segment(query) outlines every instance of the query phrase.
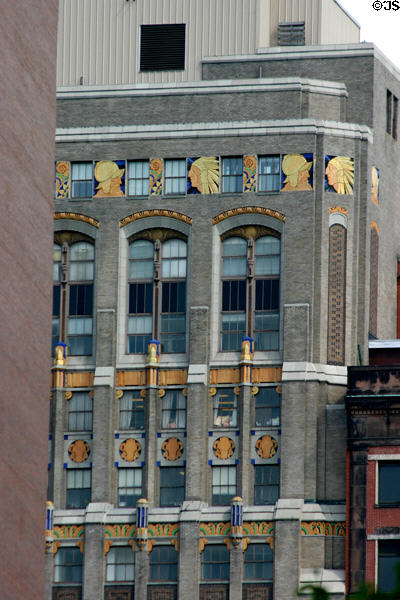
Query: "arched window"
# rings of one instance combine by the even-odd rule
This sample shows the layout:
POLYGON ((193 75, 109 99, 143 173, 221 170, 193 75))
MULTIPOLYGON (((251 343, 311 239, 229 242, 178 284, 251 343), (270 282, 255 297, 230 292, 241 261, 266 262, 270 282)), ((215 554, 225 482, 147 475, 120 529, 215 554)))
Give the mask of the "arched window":
POLYGON ((186 317, 186 290, 187 244, 182 239, 172 238, 163 242, 140 239, 133 241, 130 245, 129 285, 128 348, 129 353, 146 353, 148 344, 152 338, 160 340, 163 353, 185 353, 186 317))
POLYGON ((68 344, 68 351, 70 355, 91 355, 93 350, 92 346, 93 330, 93 292, 94 270, 94 245, 87 241, 73 241, 73 236, 69 236, 69 240, 54 244, 54 257, 53 278, 54 282, 53 303, 53 348, 60 340, 68 344))
POLYGON ((256 350, 279 350, 279 331, 280 315, 279 311, 280 297, 280 239, 274 235, 262 235, 255 240, 250 236, 245 238, 233 235, 222 242, 222 302, 221 325, 221 351, 234 351, 240 349, 242 340, 246 335, 254 338, 256 350))

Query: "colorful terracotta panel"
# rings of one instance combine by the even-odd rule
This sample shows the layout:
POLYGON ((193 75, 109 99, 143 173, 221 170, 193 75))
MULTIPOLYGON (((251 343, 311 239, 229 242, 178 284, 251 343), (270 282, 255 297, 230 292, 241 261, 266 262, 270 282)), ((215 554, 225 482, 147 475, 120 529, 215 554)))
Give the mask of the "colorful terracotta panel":
POLYGON ((70 163, 66 161, 59 161, 56 163, 55 192, 55 199, 62 199, 69 198, 70 172, 70 163))
POLYGON ((325 155, 325 191, 348 195, 353 195, 354 175, 354 159, 346 156, 331 156, 325 155))
POLYGON ((380 170, 375 166, 374 165, 371 169, 371 200, 374 204, 378 206, 379 205, 380 197, 379 198, 380 192, 379 188, 380 186, 380 170))
POLYGON ((123 160, 112 161, 108 160, 105 160, 96 162, 94 170, 94 198, 105 197, 120 197, 125 195, 125 161, 123 160))
POLYGON ((327 351, 327 360, 328 364, 343 365, 345 360, 345 317, 346 295, 346 263, 347 241, 347 232, 345 227, 340 224, 336 223, 329 228, 329 264, 328 287, 328 328, 327 351))
POLYGON ((258 439, 255 445, 258 456, 262 458, 266 459, 270 458, 275 455, 277 450, 278 444, 277 440, 273 437, 269 435, 264 435, 258 439))
POLYGON ((206 157, 194 158, 187 158, 187 171, 188 175, 187 184, 187 194, 209 194, 218 193, 219 189, 219 161, 217 157, 211 156, 206 157))
POLYGON ((307 154, 287 154, 282 156, 281 171, 281 191, 308 191, 313 189, 313 154, 305 153, 307 154))
POLYGON ((181 457, 183 452, 184 447, 182 442, 178 439, 174 437, 166 439, 162 444, 161 448, 164 459, 171 461, 175 461, 181 457))
POLYGON ((256 191, 257 171, 257 161, 256 156, 243 156, 243 192, 252 192, 256 191))
POLYGON ((86 441, 82 440, 76 440, 70 444, 68 448, 68 452, 69 456, 72 461, 77 463, 81 463, 85 461, 89 458, 90 452, 90 446, 86 441))
POLYGON ((232 457, 234 453, 235 447, 235 442, 230 438, 225 436, 221 436, 213 443, 213 448, 215 456, 221 460, 226 460, 232 457))
POLYGON ((163 191, 163 163, 162 159, 157 158, 153 158, 150 162, 149 173, 149 195, 162 195, 163 191))

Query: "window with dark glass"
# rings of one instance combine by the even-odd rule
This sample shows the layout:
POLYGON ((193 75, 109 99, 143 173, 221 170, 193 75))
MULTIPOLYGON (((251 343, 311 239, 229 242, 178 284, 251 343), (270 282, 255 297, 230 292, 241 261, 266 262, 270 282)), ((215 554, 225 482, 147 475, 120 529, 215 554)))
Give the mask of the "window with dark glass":
POLYGON ((176 582, 178 575, 178 554, 175 549, 176 548, 170 546, 156 545, 153 548, 150 554, 150 581, 161 581, 176 582))
POLYGON ((230 562, 230 554, 225 544, 207 544, 204 549, 201 555, 201 579, 207 581, 224 581, 229 580, 230 562))
POLYGON ((67 469, 67 483, 66 506, 67 509, 85 508, 91 500, 91 469, 67 469))
POLYGON ((275 504, 279 497, 280 469, 280 464, 266 465, 262 465, 255 465, 254 470, 254 504, 275 504))
POLYGON ((174 353, 185 352, 186 323, 186 282, 187 248, 186 242, 180 239, 171 238, 161 244, 158 240, 154 242, 142 239, 130 243, 129 311, 128 322, 128 353, 142 353, 147 352, 147 346, 151 339, 158 339, 161 343, 161 349, 163 353, 174 353))
POLYGON ((378 499, 379 505, 400 505, 400 461, 396 462, 386 461, 379 461, 379 474, 378 478, 379 484, 379 488, 378 499))
POLYGON ((54 282, 53 295, 53 348, 61 340, 67 344, 69 355, 92 355, 93 328, 94 264, 94 245, 86 241, 75 241, 77 242, 54 244, 54 259, 53 278, 54 282))
POLYGON ((167 390, 165 395, 162 399, 162 428, 175 429, 185 428, 186 424, 186 399, 183 393, 183 390, 167 390))
POLYGON ((385 592, 392 592, 395 588, 397 582, 396 579, 396 568, 400 561, 400 540, 386 540, 378 542, 378 586, 380 591, 385 592))
POLYGON ((258 187, 259 191, 274 192, 279 191, 281 186, 280 155, 275 156, 260 156, 258 162, 259 167, 258 182, 258 187))
POLYGON ((68 546, 64 547, 60 547, 54 557, 54 583, 81 583, 83 574, 83 555, 79 547, 73 546, 68 546))
POLYGON ((390 135, 396 140, 397 138, 397 132, 398 110, 398 98, 387 89, 386 104, 386 132, 390 135))
POLYGON ((244 578, 246 580, 257 580, 272 581, 273 577, 273 554, 269 544, 255 544, 253 543, 248 546, 245 553, 244 578))
POLYGON ((136 161, 128 161, 128 196, 147 196, 149 193, 149 161, 138 160, 136 161))
POLYGON ((236 494, 236 466, 232 465, 233 466, 212 466, 212 505, 228 505, 236 494))
POLYGON ((118 471, 118 507, 135 507, 137 502, 142 496, 142 468, 120 468, 118 471))
POLYGON ((135 570, 134 552, 131 546, 114 546, 109 549, 107 556, 106 579, 109 582, 134 582, 135 570))
POLYGON ((88 392, 73 392, 72 396, 68 403, 68 431, 92 431, 93 411, 93 401, 88 392))
POLYGON ((238 193, 243 191, 243 157, 230 157, 222 159, 222 192, 238 193))
POLYGON ((260 427, 280 427, 280 396, 277 392, 275 387, 259 387, 259 390, 256 396, 254 396, 255 402, 255 426, 260 427))
POLYGON ((234 392, 234 388, 217 388, 217 392, 213 398, 214 423, 214 427, 237 427, 237 397, 234 392))
POLYGON ((141 25, 140 46, 140 71, 185 70, 185 24, 162 24, 160 25, 141 25))
POLYGON ((185 466, 179 467, 160 467, 160 506, 179 506, 183 503, 185 496, 185 466))
POLYGON ((91 198, 93 194, 93 162, 76 162, 71 164, 71 198, 91 198))
POLYGON ((229 237, 222 242, 222 303, 221 326, 221 351, 240 350, 242 341, 245 336, 251 336, 254 340, 256 350, 279 350, 279 338, 280 316, 279 308, 280 300, 280 239, 271 235, 260 236, 255 242, 252 238, 246 239, 237 236, 229 237))
POLYGON ((136 390, 132 391, 125 391, 123 395, 120 399, 120 413, 119 426, 121 430, 132 429, 144 429, 144 399, 140 394, 140 390, 136 390))
POLYGON ((164 161, 165 175, 165 195, 182 195, 186 193, 187 178, 186 169, 186 159, 167 159, 164 161))

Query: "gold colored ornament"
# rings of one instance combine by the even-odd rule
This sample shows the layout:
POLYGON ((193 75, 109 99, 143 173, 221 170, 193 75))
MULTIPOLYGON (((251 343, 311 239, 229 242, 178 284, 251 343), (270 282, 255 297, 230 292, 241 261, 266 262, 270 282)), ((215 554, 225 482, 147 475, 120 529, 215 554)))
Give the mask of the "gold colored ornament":
POLYGON ((70 400, 72 397, 72 391, 66 391, 64 395, 66 400, 70 400))
POLYGON ((218 390, 214 387, 211 387, 209 390, 209 396, 212 397, 216 395, 217 391, 218 390))
POLYGON ((83 440, 76 440, 69 445, 68 452, 70 459, 74 462, 81 463, 87 460, 90 454, 90 447, 88 443, 83 440))
POLYGON ((235 389, 233 390, 235 395, 238 396, 240 393, 240 388, 237 386, 233 388, 235 389))
POLYGON ((120 390, 116 390, 116 398, 118 399, 122 398, 122 397, 124 393, 124 391, 119 389, 120 390))
POLYGON ((158 392, 158 396, 159 398, 163 398, 164 397, 166 393, 165 389, 159 389, 158 392))
POLYGON ((94 390, 90 390, 88 393, 89 397, 93 399, 94 397, 94 390))
POLYGON ((256 386, 252 386, 251 391, 252 395, 256 396, 259 392, 259 388, 256 386))
POLYGON ((257 454, 262 458, 267 459, 272 457, 276 454, 277 446, 278 448, 278 443, 276 439, 268 435, 264 435, 258 439, 255 446, 257 450, 257 454))
POLYGON ((174 461, 178 459, 182 456, 184 446, 180 440, 176 438, 169 438, 164 441, 161 447, 162 453, 164 458, 169 461, 174 461))
POLYGON ((185 387, 182 391, 183 396, 186 397, 187 397, 188 391, 187 387, 186 389, 185 387))
POLYGON ((146 390, 147 389, 144 389, 140 391, 140 395, 142 398, 146 398, 147 393, 146 390))
POLYGON ((233 456, 235 448, 235 443, 230 437, 223 436, 214 441, 213 448, 215 456, 221 460, 226 460, 233 456))
POLYGON ((140 456, 142 448, 140 443, 136 439, 130 438, 120 444, 119 450, 121 457, 124 461, 131 462, 135 461, 140 456))

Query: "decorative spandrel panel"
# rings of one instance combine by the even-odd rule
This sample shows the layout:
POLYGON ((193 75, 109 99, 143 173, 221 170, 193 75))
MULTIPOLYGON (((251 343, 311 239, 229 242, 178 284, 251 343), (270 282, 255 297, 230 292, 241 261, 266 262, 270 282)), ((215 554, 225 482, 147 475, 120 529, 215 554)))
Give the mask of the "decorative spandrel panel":
POLYGON ((94 169, 94 198, 107 197, 118 197, 125 196, 125 178, 126 166, 124 160, 117 160, 113 161, 107 160, 103 160, 96 163, 94 169))
POLYGON ((325 158, 325 191, 341 194, 348 195, 353 195, 354 179, 354 159, 346 156, 333 156, 327 155, 325 158))
POLYGON ((281 171, 281 191, 311 191, 313 188, 313 154, 306 153, 304 154, 287 154, 282 156, 281 171))
POLYGON ((212 156, 205 156, 207 157, 191 158, 187 158, 187 194, 214 194, 219 192, 219 161, 218 157, 212 156))

